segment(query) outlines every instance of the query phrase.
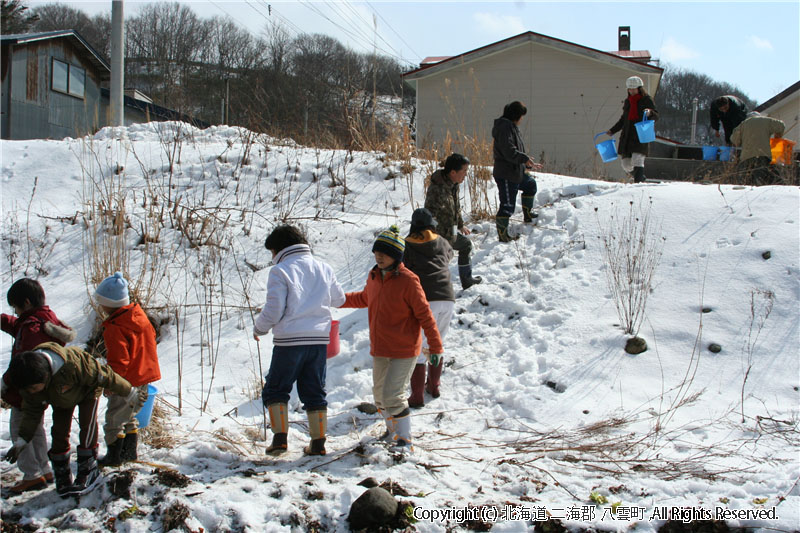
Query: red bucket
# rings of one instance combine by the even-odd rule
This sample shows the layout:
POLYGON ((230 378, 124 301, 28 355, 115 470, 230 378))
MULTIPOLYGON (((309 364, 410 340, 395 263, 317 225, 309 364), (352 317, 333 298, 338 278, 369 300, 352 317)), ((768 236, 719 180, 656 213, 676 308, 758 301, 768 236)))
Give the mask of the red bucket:
POLYGON ((332 320, 331 324, 329 345, 328 343, 327 348, 327 358, 329 359, 334 357, 339 354, 340 349, 339 332, 339 326, 340 322, 337 320, 332 320))

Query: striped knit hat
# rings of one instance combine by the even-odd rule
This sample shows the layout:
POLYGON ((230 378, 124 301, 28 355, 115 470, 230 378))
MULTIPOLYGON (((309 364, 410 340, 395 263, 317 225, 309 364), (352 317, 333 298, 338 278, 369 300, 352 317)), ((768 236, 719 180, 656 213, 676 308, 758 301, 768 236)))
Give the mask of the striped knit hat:
POLYGON ((381 232, 377 237, 372 248, 372 252, 381 252, 391 257, 397 262, 402 261, 405 245, 405 240, 400 236, 398 226, 392 225, 389 229, 381 232))

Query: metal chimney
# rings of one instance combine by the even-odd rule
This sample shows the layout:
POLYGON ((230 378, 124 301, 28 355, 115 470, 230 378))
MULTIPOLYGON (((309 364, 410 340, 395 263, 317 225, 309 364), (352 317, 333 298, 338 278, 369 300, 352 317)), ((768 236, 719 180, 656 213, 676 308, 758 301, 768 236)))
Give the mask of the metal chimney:
POLYGON ((620 26, 618 30, 618 51, 630 51, 630 26, 620 26))

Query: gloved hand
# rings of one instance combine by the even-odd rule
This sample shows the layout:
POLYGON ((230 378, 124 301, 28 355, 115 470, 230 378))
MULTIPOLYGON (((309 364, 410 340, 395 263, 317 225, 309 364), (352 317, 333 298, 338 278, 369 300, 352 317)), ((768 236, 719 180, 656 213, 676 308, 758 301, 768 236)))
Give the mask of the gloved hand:
POLYGON ((435 367, 440 365, 442 361, 443 355, 444 354, 440 354, 430 353, 428 354, 427 355, 429 364, 435 367))
POLYGON ((138 388, 138 396, 139 404, 142 405, 147 401, 148 397, 148 387, 144 387, 138 388))
POLYGON ((19 454, 22 450, 28 443, 19 436, 12 446, 6 453, 4 459, 12 464, 16 463, 19 454))
POLYGON ((127 403, 132 406, 135 406, 137 401, 138 401, 139 395, 140 390, 136 387, 131 387, 131 391, 129 393, 126 398, 126 403, 127 403))

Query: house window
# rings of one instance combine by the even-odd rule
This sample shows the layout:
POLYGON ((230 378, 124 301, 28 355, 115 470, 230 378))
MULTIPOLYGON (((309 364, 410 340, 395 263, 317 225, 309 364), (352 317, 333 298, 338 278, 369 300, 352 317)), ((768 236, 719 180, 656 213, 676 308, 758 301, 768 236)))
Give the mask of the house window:
POLYGON ((85 70, 74 65, 53 58, 52 79, 52 89, 56 91, 63 92, 79 98, 83 98, 85 87, 85 70))

